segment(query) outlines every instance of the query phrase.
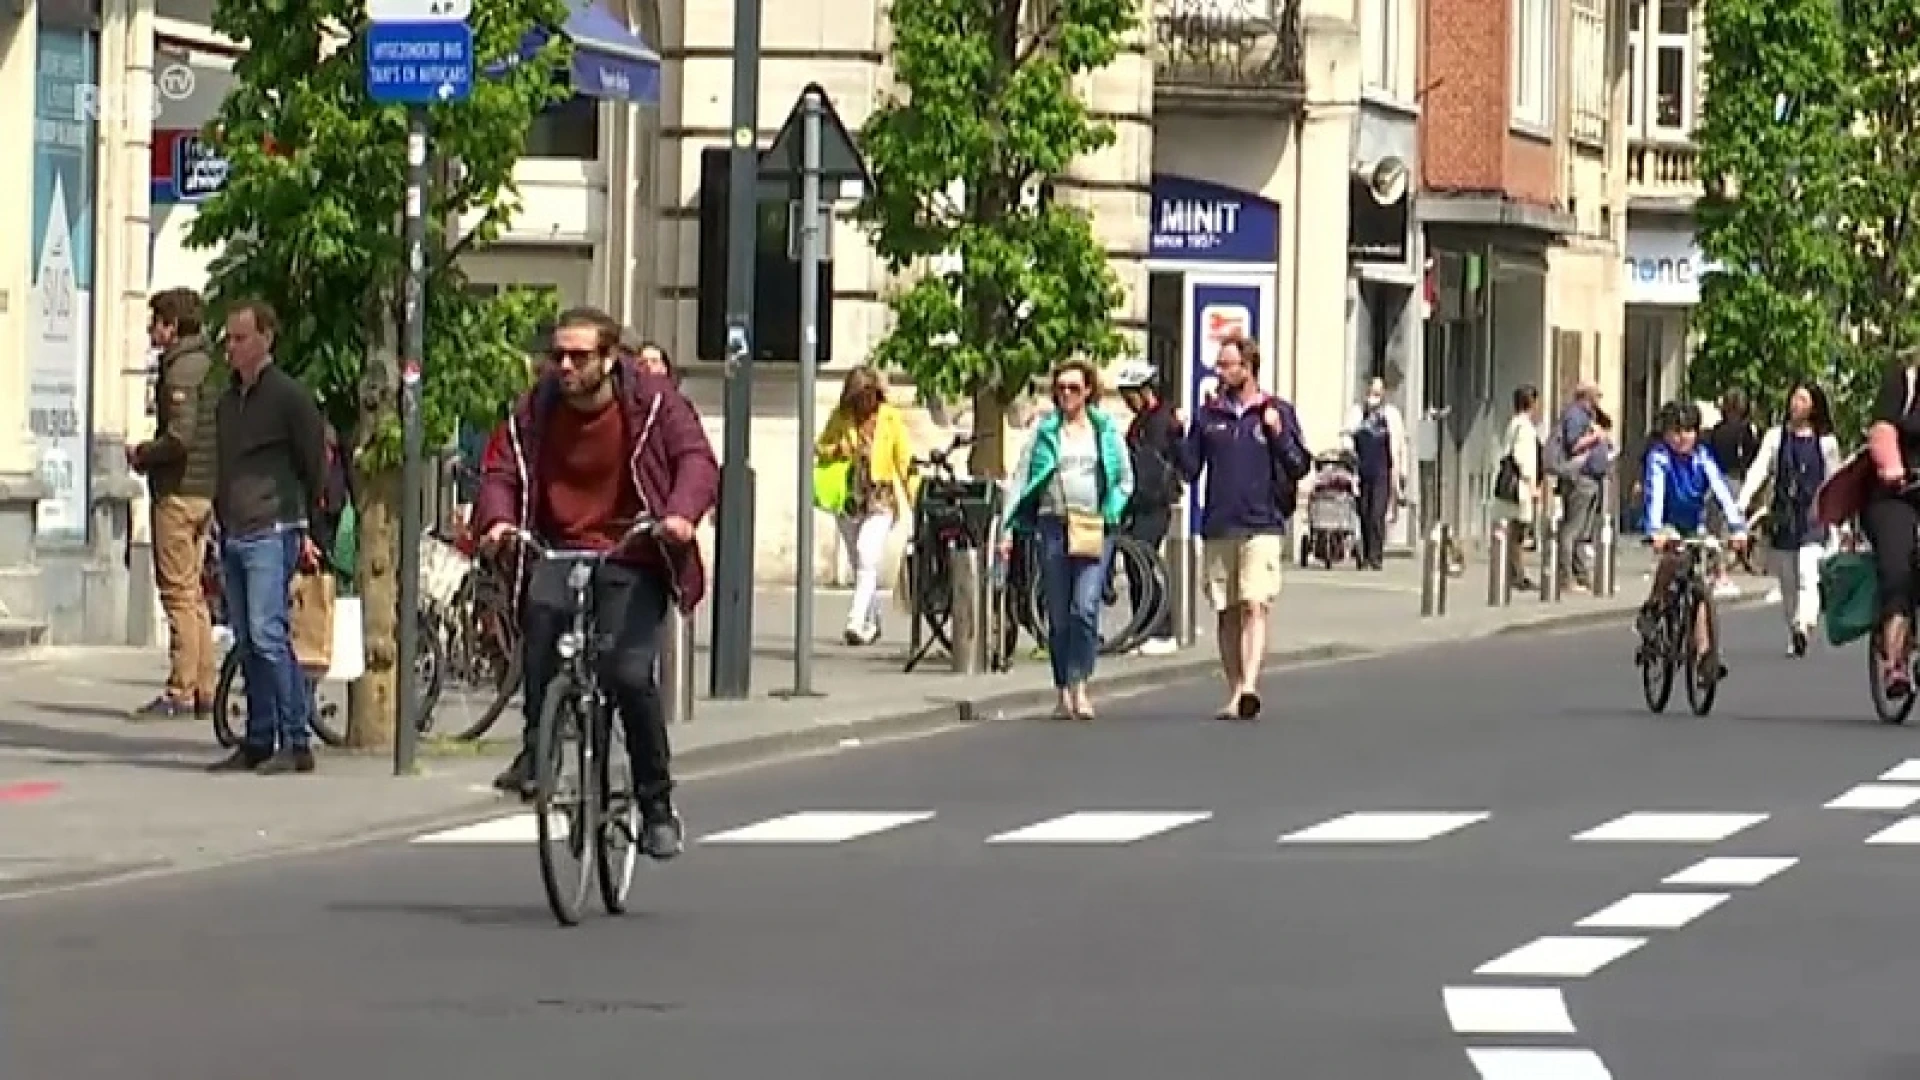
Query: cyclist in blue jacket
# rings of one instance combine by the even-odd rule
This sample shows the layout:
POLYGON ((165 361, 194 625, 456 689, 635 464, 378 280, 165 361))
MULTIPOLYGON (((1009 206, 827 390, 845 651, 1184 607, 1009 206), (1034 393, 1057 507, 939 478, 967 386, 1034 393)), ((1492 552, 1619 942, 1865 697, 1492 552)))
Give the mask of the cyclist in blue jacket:
MULTIPOLYGON (((1720 505, 1737 551, 1746 541, 1746 519, 1719 464, 1708 449, 1698 444, 1702 420, 1699 407, 1687 402, 1672 402, 1661 408, 1659 424, 1662 439, 1648 451, 1645 462, 1646 532, 1658 557, 1651 592, 1638 620, 1643 638, 1659 616, 1662 600, 1681 564, 1680 538, 1701 531, 1709 495, 1720 505)), ((1705 639, 1708 630, 1699 626, 1695 631, 1705 639)))

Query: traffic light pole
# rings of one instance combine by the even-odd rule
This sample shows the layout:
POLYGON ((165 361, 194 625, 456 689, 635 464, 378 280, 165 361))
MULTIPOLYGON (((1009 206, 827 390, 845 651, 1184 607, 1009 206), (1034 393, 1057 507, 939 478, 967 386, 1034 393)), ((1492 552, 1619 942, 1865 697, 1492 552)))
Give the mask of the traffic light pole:
POLYGON ((758 192, 758 157, 757 134, 762 0, 735 0, 734 69, 729 183, 723 461, 716 538, 717 550, 709 694, 716 699, 745 699, 751 691, 755 479, 750 462, 753 369, 757 345, 752 340, 758 192))

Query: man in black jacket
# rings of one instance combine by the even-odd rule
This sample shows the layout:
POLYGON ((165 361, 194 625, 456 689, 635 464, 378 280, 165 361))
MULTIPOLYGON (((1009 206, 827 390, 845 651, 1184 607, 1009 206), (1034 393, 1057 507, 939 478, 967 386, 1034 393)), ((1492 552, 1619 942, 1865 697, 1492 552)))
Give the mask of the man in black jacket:
MULTIPOLYGON (((1115 384, 1134 417, 1126 436, 1135 481, 1127 525, 1128 534, 1158 553, 1170 528, 1174 506, 1183 488, 1174 449, 1184 436, 1184 424, 1178 412, 1163 401, 1157 391, 1158 373, 1150 363, 1136 362, 1125 364, 1116 375, 1115 384)), ((1145 655, 1164 655, 1176 651, 1171 603, 1164 603, 1159 618, 1138 651, 1145 655)), ((1143 582, 1130 582, 1133 604, 1140 604, 1143 582)))
POLYGON ((241 649, 248 708, 245 740, 230 757, 213 766, 213 771, 276 774, 313 771, 307 689, 290 642, 289 590, 297 570, 318 568, 318 553, 310 532, 325 512, 326 460, 325 421, 310 391, 272 360, 277 320, 270 306, 253 300, 235 307, 226 320, 226 354, 234 375, 217 406, 218 481, 214 508, 222 533, 222 566, 237 649, 241 649))

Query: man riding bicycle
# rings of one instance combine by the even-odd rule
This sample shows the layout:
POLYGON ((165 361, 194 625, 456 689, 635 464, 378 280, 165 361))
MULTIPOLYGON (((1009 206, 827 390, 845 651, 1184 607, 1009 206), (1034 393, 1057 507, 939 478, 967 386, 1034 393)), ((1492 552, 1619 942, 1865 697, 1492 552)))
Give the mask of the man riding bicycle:
MULTIPOLYGON (((1683 563, 1681 538, 1701 531, 1709 494, 1722 510, 1736 549, 1745 546, 1746 520, 1723 472, 1709 450, 1698 445, 1702 419, 1697 405, 1673 401, 1662 408, 1659 415, 1660 440, 1646 453, 1644 487, 1646 494, 1646 532, 1658 556, 1652 588, 1639 616, 1639 631, 1644 640, 1661 617, 1664 599, 1683 563)), ((1695 627, 1701 650, 1710 647, 1708 628, 1695 627)))
MULTIPOLYGON (((562 313, 553 335, 550 362, 484 454, 472 526, 484 549, 494 550, 515 531, 528 532, 555 549, 613 551, 641 515, 660 518, 659 530, 635 539, 610 556, 596 583, 596 620, 612 640, 602 676, 623 722, 643 821, 642 847, 655 859, 672 858, 683 846, 683 826, 673 806, 668 736, 657 688, 656 662, 660 633, 670 602, 689 614, 702 598, 706 581, 694 529, 715 505, 719 465, 695 409, 669 380, 617 355, 620 326, 602 312, 584 308, 562 313)), ((534 792, 533 745, 545 695, 558 665, 557 640, 568 624, 572 605, 564 563, 529 558, 521 546, 513 574, 523 630, 525 723, 523 747, 494 787, 526 797, 534 792)))

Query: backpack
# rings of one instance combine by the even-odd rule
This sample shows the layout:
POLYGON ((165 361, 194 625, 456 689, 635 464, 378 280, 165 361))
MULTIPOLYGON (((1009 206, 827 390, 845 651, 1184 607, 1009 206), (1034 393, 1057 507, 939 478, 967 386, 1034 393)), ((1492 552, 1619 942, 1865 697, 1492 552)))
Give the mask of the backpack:
POLYGON ((1274 465, 1272 480, 1276 509, 1284 516, 1291 516, 1297 507, 1299 486, 1312 470, 1312 456, 1305 447, 1297 413, 1291 404, 1275 397, 1273 404, 1280 414, 1282 431, 1281 441, 1274 465))

